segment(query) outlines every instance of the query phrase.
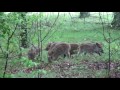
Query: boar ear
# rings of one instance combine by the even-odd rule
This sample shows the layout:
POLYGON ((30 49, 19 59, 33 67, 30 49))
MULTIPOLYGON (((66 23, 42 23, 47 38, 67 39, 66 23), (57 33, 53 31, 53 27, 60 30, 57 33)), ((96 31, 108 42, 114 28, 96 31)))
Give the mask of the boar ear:
POLYGON ((102 47, 102 45, 98 43, 95 44, 99 47, 102 47))
POLYGON ((56 42, 49 42, 50 45, 56 42))
POLYGON ((54 44, 56 42, 51 42, 51 44, 54 44))

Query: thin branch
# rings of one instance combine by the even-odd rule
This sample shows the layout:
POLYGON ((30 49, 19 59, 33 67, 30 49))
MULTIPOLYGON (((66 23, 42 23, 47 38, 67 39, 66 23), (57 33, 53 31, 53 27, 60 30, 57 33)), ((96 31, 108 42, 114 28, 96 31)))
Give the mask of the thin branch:
MULTIPOLYGON (((54 33, 58 31, 59 30, 55 30, 46 40, 46 41, 51 38, 54 34, 54 33)), ((62 25, 61 23, 60 25, 62 25)))
POLYGON ((111 43, 115 42, 116 40, 120 40, 120 37, 117 38, 113 40, 112 41, 111 43))
POLYGON ((41 42, 48 36, 56 22, 59 16, 59 11, 58 14, 53 24, 50 29, 47 33, 43 38, 41 41, 41 42))
MULTIPOLYGON (((111 43, 109 38, 109 63, 107 64, 109 64, 108 71, 108 75, 110 78, 110 70, 111 58, 111 43)), ((110 30, 109 32, 109 37, 111 36, 110 30)))
POLYGON ((5 53, 2 48, 0 44, 0 48, 2 52, 4 55, 5 57, 5 53))
POLYGON ((110 30, 108 34, 109 34, 109 38, 108 40, 105 36, 105 32, 104 34, 105 31, 103 22, 101 16, 100 11, 99 13, 100 19, 102 23, 103 30, 103 34, 104 38, 109 45, 108 48, 109 46, 109 50, 108 63, 108 77, 110 77, 110 70, 111 58, 111 52, 110 54, 111 50, 111 44, 110 39, 111 35, 110 30))
POLYGON ((10 40, 14 34, 17 28, 18 24, 19 23, 17 23, 14 30, 10 36, 9 36, 8 40, 10 40))
MULTIPOLYGON (((40 43, 39 41, 40 45, 39 47, 41 48, 40 54, 39 52, 40 56, 40 60, 42 61, 42 50, 43 52, 42 47, 42 31, 41 33, 42 22, 40 18, 40 33, 39 31, 40 38, 39 36, 40 40, 40 43)), ((41 14, 40 17, 41 18, 42 18, 41 14)))
POLYGON ((103 35, 106 42, 109 43, 109 42, 105 35, 105 31, 104 24, 102 20, 102 18, 100 13, 99 11, 99 15, 102 25, 103 31, 103 35))
MULTIPOLYGON (((17 25, 19 24, 16 24, 15 28, 11 35, 8 37, 7 44, 7 51, 9 50, 9 47, 10 41, 15 32, 17 28, 17 25)), ((5 77, 7 67, 8 63, 8 61, 9 53, 7 52, 6 56, 6 61, 4 69, 3 78, 5 77)))

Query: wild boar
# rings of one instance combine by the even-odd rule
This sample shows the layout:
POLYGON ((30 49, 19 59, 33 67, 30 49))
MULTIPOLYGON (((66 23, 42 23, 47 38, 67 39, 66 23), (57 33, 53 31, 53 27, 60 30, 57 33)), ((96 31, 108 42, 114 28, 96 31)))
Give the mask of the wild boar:
POLYGON ((80 44, 79 48, 78 49, 78 54, 82 53, 86 54, 87 53, 91 54, 96 53, 100 55, 101 57, 101 53, 105 53, 104 52, 102 48, 102 45, 98 43, 85 43, 87 44, 83 43, 85 44, 80 44))
POLYGON ((48 46, 44 49, 47 51, 53 47, 58 43, 54 42, 50 42, 46 45, 48 46))
MULTIPOLYGON (((79 44, 70 44, 71 48, 70 53, 70 55, 77 54, 77 51, 79 44)), ((52 48, 57 44, 63 43, 61 42, 51 42, 49 43, 48 43, 47 47, 44 49, 47 50, 47 51, 52 48)), ((66 57, 66 55, 63 56, 66 57)))
POLYGON ((48 61, 51 62, 51 60, 57 60, 59 56, 66 55, 68 57, 70 57, 70 51, 71 47, 70 44, 64 43, 59 43, 57 44, 52 48, 48 50, 48 61))
POLYGON ((33 46, 32 46, 30 50, 28 52, 28 59, 33 60, 34 60, 37 55, 38 55, 41 50, 40 48, 33 46))
POLYGON ((46 47, 45 50, 48 51, 48 50, 53 48, 56 44, 60 44, 65 42, 49 42, 46 47))
MULTIPOLYGON (((75 44, 77 43, 73 44, 70 44, 71 49, 70 50, 70 57, 74 54, 75 54, 79 53, 77 52, 79 45, 80 44, 75 44)), ((63 56, 66 57, 66 55, 63 56)))

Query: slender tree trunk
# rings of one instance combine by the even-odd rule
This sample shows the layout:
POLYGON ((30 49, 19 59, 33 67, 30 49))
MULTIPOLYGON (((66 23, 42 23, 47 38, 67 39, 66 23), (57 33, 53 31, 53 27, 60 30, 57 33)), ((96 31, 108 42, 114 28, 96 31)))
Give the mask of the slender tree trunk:
POLYGON ((23 21, 21 23, 21 35, 20 33, 21 39, 21 47, 26 48, 28 47, 27 34, 27 26, 26 13, 22 13, 20 14, 23 21))
POLYGON ((7 47, 6 51, 8 51, 8 53, 6 53, 6 58, 5 56, 6 60, 4 69, 3 78, 5 78, 7 68, 8 62, 9 58, 8 60, 9 54, 9 49, 10 41, 16 30, 17 26, 17 23, 15 27, 15 28, 11 35, 9 36, 8 34, 7 47))
POLYGON ((80 16, 78 17, 82 18, 85 18, 90 16, 90 12, 80 12, 80 16))
POLYGON ((113 28, 120 28, 120 12, 114 12, 114 16, 113 20, 111 24, 113 28))

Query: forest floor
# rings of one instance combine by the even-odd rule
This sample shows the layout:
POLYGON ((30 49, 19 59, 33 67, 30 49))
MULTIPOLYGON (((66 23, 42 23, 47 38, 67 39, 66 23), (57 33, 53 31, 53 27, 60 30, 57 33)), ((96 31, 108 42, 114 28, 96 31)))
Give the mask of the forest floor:
MULTIPOLYGON (((26 73, 24 74, 29 74, 34 71, 39 69, 44 70, 45 70, 49 73, 43 74, 42 74, 38 77, 41 78, 120 78, 120 61, 118 62, 111 62, 110 65, 110 73, 109 70, 109 63, 105 61, 98 61, 92 62, 88 60, 83 60, 79 62, 75 63, 71 62, 71 60, 64 60, 66 61, 62 61, 58 63, 54 63, 56 62, 49 64, 42 64, 36 67, 28 68, 23 69, 22 72, 26 73)), ((13 75, 18 73, 19 71, 20 73, 20 70, 14 69, 15 70, 10 70, 8 73, 13 75)), ((35 78, 37 78, 36 75, 35 78)), ((22 78, 24 78, 23 76, 22 78)), ((19 76, 18 77, 19 79, 19 76)))

